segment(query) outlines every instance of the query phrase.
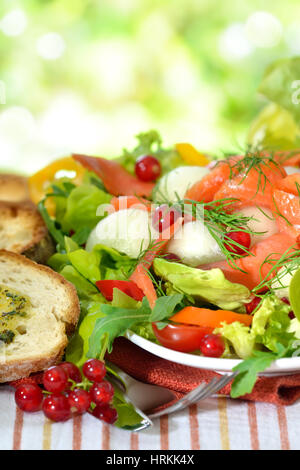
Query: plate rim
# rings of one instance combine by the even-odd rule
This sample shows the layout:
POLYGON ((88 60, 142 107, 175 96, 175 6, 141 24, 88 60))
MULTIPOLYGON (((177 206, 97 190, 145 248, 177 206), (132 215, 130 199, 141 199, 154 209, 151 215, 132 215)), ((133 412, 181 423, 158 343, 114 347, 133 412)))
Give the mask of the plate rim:
MULTIPOLYGON (((150 341, 130 331, 126 331, 126 336, 132 343, 153 354, 164 359, 180 364, 200 369, 204 369, 222 373, 231 372, 233 368, 242 362, 242 359, 211 358, 175 351, 150 341)), ((261 376, 276 375, 288 375, 300 370, 300 357, 296 357, 276 359, 271 366, 262 373, 258 374, 261 376)))

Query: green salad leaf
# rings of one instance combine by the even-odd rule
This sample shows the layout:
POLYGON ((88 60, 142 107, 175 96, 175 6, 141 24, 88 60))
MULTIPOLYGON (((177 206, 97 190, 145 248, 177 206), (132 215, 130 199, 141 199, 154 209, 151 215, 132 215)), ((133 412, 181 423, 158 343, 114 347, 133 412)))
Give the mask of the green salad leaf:
POLYGON ((269 102, 262 110, 251 126, 248 138, 249 143, 255 146, 261 146, 269 150, 292 150, 300 147, 300 129, 299 122, 300 114, 299 97, 300 57, 279 60, 271 64, 266 70, 258 90, 260 94, 266 98, 269 102))
POLYGON ((136 160, 140 157, 144 155, 150 154, 156 157, 160 162, 162 170, 162 175, 177 167, 185 165, 185 163, 175 148, 169 149, 164 149, 162 146, 162 140, 158 132, 152 129, 151 131, 143 133, 137 134, 138 145, 131 151, 124 149, 123 154, 117 161, 132 174, 134 174, 136 160))
POLYGON ((84 229, 88 229, 92 230, 103 217, 98 215, 97 214, 97 210, 100 205, 110 203, 112 196, 106 192, 91 184, 82 184, 72 190, 66 202, 66 209, 63 220, 63 227, 66 232, 71 230, 76 231, 84 229))
POLYGON ((275 296, 275 295, 265 297, 257 311, 254 314, 251 327, 243 325, 239 322, 235 322, 230 324, 223 323, 221 327, 214 330, 214 334, 220 334, 229 345, 229 350, 233 350, 237 356, 243 359, 247 359, 259 349, 266 348, 275 353, 278 353, 278 346, 287 348, 295 338, 295 334, 289 331, 291 321, 288 315, 290 307, 275 296))
POLYGON ((231 394, 230 394, 232 398, 237 398, 246 394, 251 393, 255 384, 257 379, 258 373, 262 372, 267 369, 271 365, 273 361, 280 357, 279 355, 269 352, 255 351, 252 357, 245 360, 232 370, 239 373, 235 378, 232 384, 231 389, 231 394))
POLYGON ((245 301, 250 298, 250 293, 246 286, 228 281, 220 269, 202 270, 197 268, 193 268, 176 262, 170 262, 162 258, 156 258, 153 263, 153 267, 155 274, 163 279, 166 283, 166 292, 169 293, 175 291, 218 306, 223 309, 230 310, 234 310, 243 306, 245 301))
POLYGON ((98 357, 101 351, 101 346, 104 335, 108 335, 108 351, 112 352, 112 344, 115 338, 122 335, 134 324, 148 321, 151 314, 151 309, 148 301, 145 296, 139 308, 127 308, 115 307, 111 305, 105 305, 101 308, 105 316, 103 319, 97 320, 93 331, 90 337, 89 343, 90 347, 88 353, 88 357, 98 357))
POLYGON ((293 276, 290 283, 289 288, 289 298, 291 305, 291 307, 298 321, 300 320, 300 294, 299 296, 300 288, 300 269, 298 269, 293 276))
POLYGON ((290 112, 297 122, 300 118, 300 108, 293 98, 293 95, 295 91, 295 84, 297 88, 297 84, 295 82, 299 80, 300 74, 300 57, 293 57, 295 58, 281 59, 276 61, 267 67, 260 85, 258 91, 270 101, 275 103, 290 112))
POLYGON ((111 305, 103 305, 101 311, 105 314, 105 318, 97 320, 89 342, 90 346, 88 353, 88 357, 98 357, 100 353, 103 337, 107 334, 107 343, 108 351, 111 352, 114 339, 125 334, 126 331, 136 325, 158 321, 166 319, 170 317, 174 311, 175 307, 181 302, 183 296, 176 294, 172 296, 166 296, 160 297, 156 300, 156 304, 152 310, 146 297, 143 298, 142 302, 137 303, 136 308, 130 308, 111 305))

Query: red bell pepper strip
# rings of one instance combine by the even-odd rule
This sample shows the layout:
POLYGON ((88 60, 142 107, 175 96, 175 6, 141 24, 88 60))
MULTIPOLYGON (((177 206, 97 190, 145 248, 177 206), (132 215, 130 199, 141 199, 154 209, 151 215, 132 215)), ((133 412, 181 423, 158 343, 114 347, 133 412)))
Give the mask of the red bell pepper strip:
POLYGON ((105 298, 109 301, 113 301, 113 289, 116 288, 123 292, 137 301, 141 301, 145 295, 141 289, 131 280, 102 280, 96 282, 96 285, 105 298))
POLYGON ((115 196, 124 195, 133 195, 150 197, 155 183, 144 182, 139 180, 124 169, 118 162, 98 157, 94 157, 77 154, 72 154, 73 159, 80 163, 87 169, 97 174, 101 179, 106 189, 115 196))

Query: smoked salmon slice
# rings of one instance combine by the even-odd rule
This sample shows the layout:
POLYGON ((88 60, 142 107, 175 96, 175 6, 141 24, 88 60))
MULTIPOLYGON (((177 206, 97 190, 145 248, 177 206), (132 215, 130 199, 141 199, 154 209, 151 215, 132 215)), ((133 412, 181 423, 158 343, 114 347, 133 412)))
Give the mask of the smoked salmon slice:
POLYGON ((254 167, 249 170, 245 170, 232 178, 225 181, 215 195, 213 199, 217 200, 227 198, 237 199, 236 208, 237 209, 244 206, 255 205, 262 207, 272 208, 272 200, 274 184, 286 176, 285 170, 277 163, 270 161, 266 164, 261 163, 254 168, 254 167))
POLYGON ((230 157, 227 161, 221 161, 217 162, 214 168, 206 175, 199 181, 194 184, 186 193, 185 198, 200 202, 209 202, 213 201, 215 195, 225 181, 227 181, 232 175, 237 173, 234 166, 237 161, 243 157, 240 156, 230 157))
MULTIPOLYGON (((226 261, 218 262, 199 267, 202 269, 220 268, 223 272, 226 278, 232 282, 246 285, 250 290, 257 286, 262 280, 268 276, 270 270, 276 261, 278 261, 282 255, 290 249, 292 250, 296 240, 287 233, 282 232, 275 234, 253 246, 250 251, 251 255, 236 260, 237 267, 233 266, 226 261)), ((274 276, 275 272, 271 275, 274 276)))
POLYGON ((299 196, 300 192, 300 173, 296 173, 294 174, 289 175, 281 180, 277 181, 274 186, 278 189, 279 189, 288 193, 294 194, 295 196, 299 196))
POLYGON ((148 199, 141 198, 134 196, 120 196, 118 197, 114 197, 110 202, 110 204, 114 207, 115 211, 123 210, 131 208, 135 207, 134 208, 147 211, 150 212, 151 210, 151 203, 148 199))
POLYGON ((98 157, 93 157, 77 154, 72 155, 73 159, 82 164, 87 169, 97 174, 101 179, 106 189, 115 196, 124 195, 130 195, 150 197, 155 183, 144 182, 139 180, 124 169, 118 162, 98 157))
POLYGON ((300 231, 300 200, 299 196, 277 189, 275 189, 273 193, 274 215, 276 216, 277 220, 281 219, 281 221, 285 223, 280 226, 282 227, 287 226, 295 226, 296 230, 300 231))

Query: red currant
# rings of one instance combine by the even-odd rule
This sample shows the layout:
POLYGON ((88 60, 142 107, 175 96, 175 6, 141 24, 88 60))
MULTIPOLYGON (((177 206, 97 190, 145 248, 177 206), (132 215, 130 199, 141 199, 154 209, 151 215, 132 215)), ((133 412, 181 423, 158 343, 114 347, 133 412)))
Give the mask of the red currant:
POLYGON ((104 362, 101 361, 97 359, 91 359, 87 361, 86 361, 84 365, 83 366, 83 373, 88 380, 99 383, 102 382, 106 374, 106 370, 104 362))
POLYGON ((114 390, 112 385, 109 382, 105 381, 101 383, 94 383, 90 390, 90 395, 93 402, 97 405, 101 405, 108 404, 112 399, 114 394, 114 390))
POLYGON ((251 314, 257 307, 260 303, 261 302, 261 298, 259 297, 254 297, 252 300, 252 301, 245 305, 246 310, 247 314, 251 314))
POLYGON ((251 237, 249 233, 241 231, 237 231, 235 232, 230 232, 226 233, 226 243, 224 243, 225 248, 230 252, 234 254, 241 255, 245 255, 249 249, 251 244, 251 237), (236 244, 232 244, 228 238, 242 246, 237 246, 236 244))
POLYGON ((32 384, 24 384, 17 387, 15 393, 15 401, 18 407, 22 410, 28 412, 35 412, 40 410, 42 403, 43 399, 43 395, 42 391, 38 385, 32 384))
POLYGON ((108 405, 105 405, 101 406, 96 406, 92 413, 95 418, 102 420, 109 424, 114 424, 118 417, 117 412, 114 408, 113 408, 108 405))
POLYGON ((47 391, 55 393, 59 393, 65 391, 68 386, 68 376, 64 370, 64 369, 59 366, 53 366, 46 371, 44 372, 43 381, 44 386, 47 391))
POLYGON ((81 373, 79 369, 75 364, 68 362, 65 362, 61 363, 59 367, 60 367, 64 370, 68 377, 76 383, 80 383, 82 380, 82 378, 81 373))
POLYGON ((158 160, 154 157, 150 155, 140 156, 136 162, 135 167, 135 172, 137 177, 141 180, 147 182, 155 181, 159 177, 161 173, 161 166, 158 160))
POLYGON ((63 395, 59 394, 53 394, 46 397, 43 402, 42 408, 44 413, 47 418, 51 420, 56 422, 60 422, 67 421, 71 416, 71 408, 67 397, 63 395))
POLYGON ((155 211, 152 218, 152 224, 155 230, 156 230, 160 233, 172 226, 181 215, 181 213, 177 210, 173 208, 168 206, 167 204, 162 204, 164 205, 159 206, 155 211))
POLYGON ((223 339, 219 336, 214 334, 209 334, 205 336, 204 336, 200 342, 200 350, 203 355, 209 357, 221 357, 225 350, 225 347, 223 339))
POLYGON ((72 411, 74 410, 79 413, 82 414, 86 412, 89 408, 91 404, 91 398, 89 392, 86 391, 82 389, 75 389, 69 393, 68 398, 69 404, 70 406, 72 411))

